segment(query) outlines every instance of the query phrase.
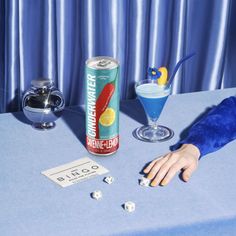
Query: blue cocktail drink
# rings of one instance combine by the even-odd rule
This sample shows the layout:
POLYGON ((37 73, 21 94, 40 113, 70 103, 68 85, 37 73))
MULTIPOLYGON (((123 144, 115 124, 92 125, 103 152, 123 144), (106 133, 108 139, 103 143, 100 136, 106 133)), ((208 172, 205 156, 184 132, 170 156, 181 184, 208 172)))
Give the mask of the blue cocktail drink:
POLYGON ((169 90, 164 90, 164 86, 160 86, 156 83, 145 83, 147 84, 142 84, 137 87, 136 90, 137 95, 145 110, 150 119, 154 120, 158 119, 161 113, 167 99, 169 95, 169 90))
POLYGON ((148 119, 149 123, 147 126, 139 127, 141 128, 136 129, 135 134, 136 137, 144 141, 150 142, 163 141, 168 139, 173 136, 173 131, 166 127, 157 125, 157 121, 162 111, 165 104, 170 93, 170 88, 163 85, 157 85, 156 81, 150 80, 144 80, 138 83, 137 82, 135 89, 139 99, 144 109, 148 119))

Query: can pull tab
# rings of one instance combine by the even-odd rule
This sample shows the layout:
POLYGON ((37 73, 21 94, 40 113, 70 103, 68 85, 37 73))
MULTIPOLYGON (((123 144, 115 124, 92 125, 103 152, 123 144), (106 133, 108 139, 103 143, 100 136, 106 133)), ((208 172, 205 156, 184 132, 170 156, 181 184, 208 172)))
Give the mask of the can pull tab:
POLYGON ((109 60, 103 59, 99 61, 97 65, 100 67, 105 67, 111 63, 111 61, 109 60))

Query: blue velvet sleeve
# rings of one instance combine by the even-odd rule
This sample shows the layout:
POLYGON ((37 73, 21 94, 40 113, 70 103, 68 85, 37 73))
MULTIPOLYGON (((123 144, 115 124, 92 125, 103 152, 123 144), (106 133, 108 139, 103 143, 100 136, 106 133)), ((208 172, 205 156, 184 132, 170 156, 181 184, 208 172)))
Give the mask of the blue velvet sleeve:
POLYGON ((192 144, 198 147, 201 153, 201 157, 207 154, 215 151, 219 149, 228 143, 236 138, 236 97, 230 97, 225 99, 218 105, 210 110, 210 112, 206 115, 199 121, 192 126, 189 131, 187 137, 182 140, 178 143, 172 147, 172 150, 176 150, 183 144, 192 144))

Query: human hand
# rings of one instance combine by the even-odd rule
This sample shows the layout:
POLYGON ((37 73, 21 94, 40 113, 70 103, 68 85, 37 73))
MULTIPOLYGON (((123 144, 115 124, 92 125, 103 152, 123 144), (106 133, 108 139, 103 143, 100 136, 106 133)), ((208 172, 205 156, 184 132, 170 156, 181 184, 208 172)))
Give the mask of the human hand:
POLYGON ((171 152, 154 160, 144 169, 144 173, 147 174, 147 178, 151 180, 152 180, 151 185, 153 187, 158 185, 161 184, 162 186, 167 185, 179 170, 183 170, 182 176, 184 181, 188 181, 195 170, 197 169, 199 157, 200 157, 200 153, 199 149, 195 146, 191 144, 185 144, 181 146, 181 148, 173 152, 171 152))

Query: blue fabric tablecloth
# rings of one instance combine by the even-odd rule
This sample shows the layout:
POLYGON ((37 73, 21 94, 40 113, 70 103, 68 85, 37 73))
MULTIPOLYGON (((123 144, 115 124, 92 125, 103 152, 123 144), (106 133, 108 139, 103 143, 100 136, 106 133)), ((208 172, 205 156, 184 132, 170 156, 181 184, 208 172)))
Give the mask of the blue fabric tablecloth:
POLYGON ((84 138, 85 130, 84 115, 79 107, 67 108, 62 118, 57 121, 56 129, 46 132, 34 130, 29 124, 22 113, 0 114, 0 236, 32 235, 36 236, 89 235, 204 235, 236 235, 236 143, 232 142, 217 152, 209 155, 200 161, 198 170, 191 179, 189 183, 182 182, 177 175, 167 187, 146 188, 138 185, 139 173, 145 164, 156 157, 169 151, 170 146, 176 143, 185 133, 185 129, 205 111, 225 98, 236 94, 236 88, 219 91, 203 92, 170 96, 160 118, 160 123, 174 129, 175 137, 164 143, 147 143, 139 141, 133 138, 132 133, 135 128, 146 122, 144 113, 137 100, 121 102, 120 125, 120 149, 115 155, 106 157, 96 157, 89 154, 84 147, 84 138), (84 157, 88 156, 110 170, 110 174, 115 177, 115 181, 112 185, 104 184, 102 176, 65 188, 61 188, 42 175, 41 171, 84 157), (125 212, 121 206, 127 200, 136 202, 136 211, 132 213, 125 212), (100 202, 90 198, 90 193, 99 188, 103 193, 103 198, 100 202))

